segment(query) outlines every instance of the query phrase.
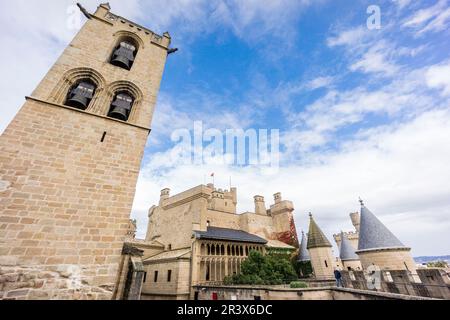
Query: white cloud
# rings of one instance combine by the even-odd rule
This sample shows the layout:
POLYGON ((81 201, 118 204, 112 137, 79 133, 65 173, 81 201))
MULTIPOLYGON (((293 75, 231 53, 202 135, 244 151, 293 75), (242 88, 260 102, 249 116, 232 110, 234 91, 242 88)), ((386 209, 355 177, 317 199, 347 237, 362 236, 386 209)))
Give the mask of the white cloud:
POLYGON ((450 19, 450 9, 448 6, 448 0, 440 0, 435 5, 419 10, 409 17, 404 20, 403 25, 404 27, 411 28, 415 30, 417 36, 421 36, 428 32, 435 32, 445 30, 448 28, 448 24, 450 19))
POLYGON ((425 237, 435 238, 440 237, 439 243, 450 243, 449 233, 444 231, 450 227, 447 217, 450 212, 448 182, 450 178, 450 171, 442 170, 450 161, 450 112, 446 110, 428 111, 409 122, 398 124, 394 127, 385 127, 367 135, 355 136, 341 151, 330 153, 319 162, 308 165, 291 164, 281 168, 277 175, 263 176, 260 171, 250 168, 195 166, 178 166, 160 176, 155 170, 150 174, 144 169, 141 175, 135 205, 134 216, 139 219, 141 237, 145 231, 146 221, 146 210, 153 204, 157 203, 160 188, 169 187, 176 193, 204 182, 204 173, 216 172, 216 184, 221 187, 228 187, 228 177, 233 175, 233 184, 238 187, 239 212, 253 210, 252 196, 257 193, 266 196, 267 202, 271 202, 272 194, 282 190, 284 198, 294 200, 296 219, 299 229, 307 229, 307 212, 312 211, 331 239, 331 234, 350 227, 348 217, 348 213, 357 209, 357 196, 363 197, 369 207, 408 245, 412 246, 415 254, 447 254, 445 246, 434 246, 432 241, 423 241, 412 236, 411 229, 425 237), (439 224, 439 228, 433 228, 432 223, 439 224), (426 228, 421 228, 423 222, 426 228))
POLYGON ((431 66, 426 73, 426 81, 428 86, 432 88, 438 88, 442 89, 443 95, 450 96, 450 62, 448 62, 443 64, 431 66))
POLYGON ((320 76, 308 82, 306 86, 308 89, 312 90, 316 89, 330 86, 333 82, 334 81, 334 77, 328 76, 320 76))
POLYGON ((364 39, 367 34, 367 29, 363 28, 365 27, 360 26, 360 27, 348 29, 341 32, 337 35, 332 37, 327 38, 327 45, 331 47, 338 46, 354 46, 363 42, 364 39))
POLYGON ((350 66, 350 70, 355 71, 359 70, 365 73, 380 73, 386 76, 391 76, 398 71, 398 66, 386 60, 386 55, 384 51, 376 49, 372 49, 364 54, 361 60, 354 63, 350 66))

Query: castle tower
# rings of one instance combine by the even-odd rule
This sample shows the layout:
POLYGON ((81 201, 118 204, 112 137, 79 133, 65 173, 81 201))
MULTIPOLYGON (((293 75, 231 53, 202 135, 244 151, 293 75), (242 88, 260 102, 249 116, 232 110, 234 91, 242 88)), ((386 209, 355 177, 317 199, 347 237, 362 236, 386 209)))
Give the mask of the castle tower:
POLYGON ((322 231, 316 223, 313 218, 312 214, 310 212, 310 220, 307 247, 310 256, 312 267, 314 271, 315 277, 318 279, 329 279, 334 277, 334 260, 332 252, 332 246, 322 231))
POLYGON ((110 299, 114 297, 123 243, 127 232, 137 179, 150 127, 157 95, 170 45, 169 33, 160 36, 145 28, 112 13, 108 4, 101 4, 93 15, 85 12, 87 21, 25 103, 0 139, 0 266, 2 273, 12 275, 1 280, 3 298, 74 299, 110 299), (9 279, 25 278, 34 279, 19 289, 9 279))
POLYGON ((359 243, 356 253, 359 257, 363 268, 366 269, 372 264, 376 265, 382 269, 389 270, 408 270, 415 273, 416 267, 411 255, 410 254, 410 248, 404 246, 398 239, 369 209, 365 207, 361 200, 361 217, 359 243))
POLYGON ((358 257, 355 252, 355 248, 352 245, 350 241, 347 237, 344 232, 341 232, 340 237, 341 241, 340 250, 340 255, 339 257, 342 263, 342 265, 343 269, 347 270, 361 270, 361 264, 358 257))
POLYGON ((267 215, 267 210, 265 205, 265 201, 263 196, 257 196, 259 195, 255 196, 254 195, 255 212, 256 214, 267 215))
POLYGON ((270 214, 272 217, 276 239, 285 243, 291 245, 295 247, 299 247, 298 239, 293 216, 294 207, 292 202, 288 200, 282 200, 282 196, 279 192, 274 195, 274 204, 270 206, 270 214))
POLYGON ((359 212, 353 212, 349 214, 353 225, 357 233, 359 233, 360 229, 360 217, 359 212))
POLYGON ((305 235, 303 231, 302 230, 302 235, 301 242, 299 250, 299 254, 298 259, 297 261, 302 262, 311 261, 309 253, 307 249, 307 240, 305 235))

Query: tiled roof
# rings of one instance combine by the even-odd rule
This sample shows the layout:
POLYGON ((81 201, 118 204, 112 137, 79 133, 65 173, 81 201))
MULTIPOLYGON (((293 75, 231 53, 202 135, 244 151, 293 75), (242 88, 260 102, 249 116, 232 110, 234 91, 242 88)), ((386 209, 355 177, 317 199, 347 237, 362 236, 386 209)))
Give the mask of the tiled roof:
POLYGON ((332 247, 331 243, 328 240, 322 231, 313 219, 312 214, 310 214, 310 222, 308 235, 307 248, 308 249, 320 247, 332 247))
POLYGON ((347 237, 342 231, 341 233, 341 237, 340 254, 340 258, 342 261, 353 260, 358 260, 359 258, 355 252, 355 249, 350 242, 347 237))
POLYGON ((178 249, 169 251, 165 251, 145 259, 144 262, 156 261, 159 260, 176 259, 188 254, 190 254, 191 249, 189 248, 184 248, 182 249, 178 249))
POLYGON ((309 253, 307 249, 307 240, 305 235, 303 231, 302 232, 302 236, 299 253, 298 260, 300 262, 306 261, 310 261, 310 258, 309 253))
POLYGON ((361 206, 360 233, 358 246, 358 250, 365 250, 387 248, 391 248, 406 247, 373 213, 363 205, 361 206))
POLYGON ((268 241, 266 245, 271 248, 289 249, 294 249, 296 248, 283 242, 278 240, 273 240, 269 239, 266 241, 268 241))
POLYGON ((223 240, 230 241, 245 242, 262 244, 266 244, 267 240, 255 235, 245 232, 246 231, 224 228, 212 227, 208 227, 206 231, 194 231, 195 235, 197 239, 204 239, 223 240))

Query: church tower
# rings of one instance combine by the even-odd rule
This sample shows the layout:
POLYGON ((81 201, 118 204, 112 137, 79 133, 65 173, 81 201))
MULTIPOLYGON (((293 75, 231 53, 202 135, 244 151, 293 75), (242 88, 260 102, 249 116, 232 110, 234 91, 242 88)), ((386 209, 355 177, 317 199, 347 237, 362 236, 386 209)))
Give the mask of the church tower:
POLYGON ((114 295, 123 244, 127 231, 136 184, 167 56, 171 51, 169 34, 158 35, 139 25, 110 12, 109 4, 101 4, 93 15, 83 10, 87 21, 25 103, 0 139, 0 266, 2 273, 11 276, 2 278, 0 298, 38 299, 111 299, 114 295))

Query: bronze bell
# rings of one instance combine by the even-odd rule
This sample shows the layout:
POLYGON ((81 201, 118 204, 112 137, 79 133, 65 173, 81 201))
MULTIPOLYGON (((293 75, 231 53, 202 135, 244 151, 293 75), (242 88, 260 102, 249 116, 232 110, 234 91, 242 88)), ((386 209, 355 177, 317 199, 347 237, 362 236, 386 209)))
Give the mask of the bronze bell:
POLYGON ((112 58, 111 63, 112 64, 128 70, 132 68, 131 67, 134 61, 135 55, 136 47, 126 42, 121 42, 119 46, 115 51, 112 58))
POLYGON ((133 99, 130 95, 123 93, 121 93, 117 95, 115 99, 111 105, 111 110, 109 114, 110 117, 124 121, 127 121, 132 107, 133 99))
POLYGON ((90 102, 93 97, 95 89, 94 85, 88 82, 81 82, 75 87, 70 91, 68 99, 66 105, 76 108, 84 110, 87 108, 90 102))

